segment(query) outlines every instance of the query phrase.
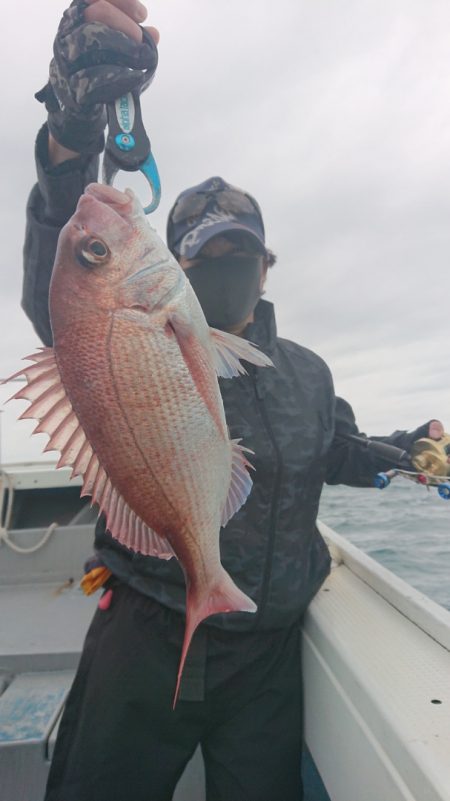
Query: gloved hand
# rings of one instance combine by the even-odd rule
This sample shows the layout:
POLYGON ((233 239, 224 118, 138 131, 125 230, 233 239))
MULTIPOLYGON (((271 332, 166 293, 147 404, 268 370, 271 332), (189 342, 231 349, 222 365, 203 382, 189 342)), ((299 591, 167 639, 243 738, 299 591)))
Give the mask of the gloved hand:
POLYGON ((422 471, 438 476, 450 476, 450 435, 444 431, 443 425, 440 421, 432 420, 428 425, 428 429, 421 438, 416 439, 411 448, 411 456, 413 464, 416 470, 422 471))
POLYGON ((445 433, 444 431, 444 427, 441 421, 435 420, 431 420, 428 425, 428 437, 434 440, 438 440, 443 437, 445 433))
POLYGON ((103 133, 106 123, 105 104, 134 89, 143 90, 151 81, 157 66, 158 56, 154 37, 156 31, 137 27, 136 21, 145 19, 145 10, 137 0, 114 0, 114 4, 103 0, 85 2, 74 0, 71 5, 64 13, 54 42, 54 57, 50 63, 49 83, 35 96, 40 102, 44 102, 48 111, 48 123, 49 131, 57 142, 70 150, 84 154, 100 153, 104 145, 103 133))

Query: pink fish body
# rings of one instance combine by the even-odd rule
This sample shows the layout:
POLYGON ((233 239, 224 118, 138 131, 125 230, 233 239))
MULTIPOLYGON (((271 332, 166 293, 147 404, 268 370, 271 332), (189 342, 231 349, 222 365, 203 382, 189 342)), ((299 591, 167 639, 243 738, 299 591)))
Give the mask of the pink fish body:
POLYGON ((28 399, 32 404, 22 416, 39 420, 35 433, 44 431, 51 436, 46 450, 60 450, 59 466, 71 465, 74 474, 83 476, 83 494, 91 496, 105 514, 110 533, 129 549, 161 558, 177 557, 183 569, 187 588, 187 620, 175 698, 179 688, 185 657, 196 626, 209 615, 229 611, 256 612, 255 603, 239 590, 220 563, 219 530, 246 500, 252 485, 244 450, 237 441, 230 441, 216 375, 230 377, 245 372, 239 361, 240 357, 263 367, 271 364, 270 360, 247 341, 209 328, 196 297, 181 268, 151 227, 133 194, 92 183, 80 200, 76 212, 60 234, 50 290, 50 311, 54 345, 29 358, 36 363, 22 371, 29 383, 15 397, 28 399))

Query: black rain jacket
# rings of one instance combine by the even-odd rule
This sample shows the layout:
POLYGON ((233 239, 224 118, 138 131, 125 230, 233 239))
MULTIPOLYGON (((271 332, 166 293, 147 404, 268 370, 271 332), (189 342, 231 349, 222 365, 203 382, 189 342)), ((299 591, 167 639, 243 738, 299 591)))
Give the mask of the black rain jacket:
MULTIPOLYGON (((389 466, 368 451, 341 438, 341 434, 358 433, 350 404, 335 396, 330 371, 322 359, 309 350, 277 336, 273 306, 265 301, 259 301, 254 321, 245 331, 246 338, 258 344, 273 361, 276 369, 249 366, 247 376, 219 381, 231 438, 242 438, 244 445, 254 451, 253 488, 247 501, 221 532, 221 561, 237 585, 255 601, 258 607, 256 615, 233 613, 212 616, 206 624, 234 630, 269 630, 289 626, 298 621, 330 570, 330 554, 316 526, 319 501, 324 482, 362 487, 372 486, 375 473, 389 466)), ((73 213, 76 203, 86 184, 97 179, 97 159, 91 158, 68 162, 56 168, 46 168, 46 130, 44 126, 37 139, 38 184, 32 190, 27 208, 27 228, 24 252, 23 306, 44 344, 51 345, 51 331, 48 313, 48 287, 60 228, 73 213)), ((174 559, 167 561, 130 552, 118 543, 105 531, 104 518, 100 517, 96 527, 95 546, 103 562, 119 578, 137 590, 180 612, 185 610, 185 582, 179 563, 174 559)), ((428 423, 413 432, 396 431, 392 436, 376 438, 407 450, 416 438, 427 435, 428 423)))

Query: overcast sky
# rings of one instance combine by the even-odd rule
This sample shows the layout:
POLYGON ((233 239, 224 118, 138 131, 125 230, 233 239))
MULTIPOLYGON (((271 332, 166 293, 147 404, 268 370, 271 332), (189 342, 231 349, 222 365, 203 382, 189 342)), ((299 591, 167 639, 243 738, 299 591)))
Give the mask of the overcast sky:
MULTIPOLYGON (((166 214, 180 190, 216 174, 254 194, 263 208, 268 244, 278 255, 278 262, 271 274, 266 297, 275 303, 280 334, 310 347, 324 357, 333 372, 337 391, 352 403, 361 429, 372 434, 413 427, 437 416, 450 428, 450 7, 447 0, 238 0, 217 3, 207 0, 153 0, 148 20, 161 30, 159 71, 143 102, 143 114, 163 183, 162 205, 151 221, 164 237, 166 214)), ((18 11, 10 3, 3 9, 2 76, 1 174, 0 195, 2 229, 0 375, 10 374, 39 342, 20 307, 23 239, 26 197, 34 181, 33 142, 45 114, 32 95, 45 83, 52 42, 65 3, 58 0, 23 0, 18 11)), ((13 434, 10 421, 17 413, 17 405, 3 416, 3 458, 9 461, 24 454, 23 428, 13 434)), ((125 183, 143 193, 144 185, 128 178, 125 183)))

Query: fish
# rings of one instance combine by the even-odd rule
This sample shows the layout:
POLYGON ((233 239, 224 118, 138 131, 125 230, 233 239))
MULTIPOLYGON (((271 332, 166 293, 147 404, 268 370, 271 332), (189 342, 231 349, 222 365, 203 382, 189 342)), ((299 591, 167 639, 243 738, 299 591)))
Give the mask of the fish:
POLYGON ((109 186, 91 183, 79 200, 76 211, 60 233, 50 286, 49 309, 54 343, 25 358, 32 363, 11 377, 25 376, 27 383, 13 397, 31 402, 21 416, 39 421, 33 433, 45 433, 50 437, 44 451, 55 450, 61 454, 56 467, 71 466, 71 477, 82 476, 81 496, 89 496, 106 518, 107 529, 122 545, 135 552, 163 559, 178 558, 186 583, 186 623, 173 703, 175 707, 188 649, 197 626, 210 615, 235 611, 255 613, 256 603, 239 589, 220 562, 219 531, 246 501, 252 486, 248 449, 229 435, 217 377, 233 378, 246 372, 241 359, 263 368, 273 366, 271 360, 253 344, 237 336, 209 327, 195 294, 183 270, 146 219, 142 207, 131 190, 123 192, 109 186))

